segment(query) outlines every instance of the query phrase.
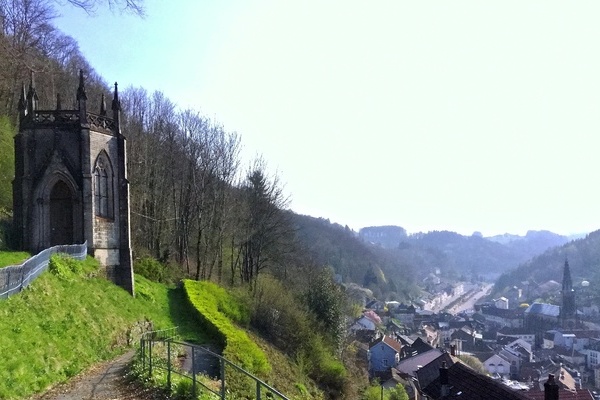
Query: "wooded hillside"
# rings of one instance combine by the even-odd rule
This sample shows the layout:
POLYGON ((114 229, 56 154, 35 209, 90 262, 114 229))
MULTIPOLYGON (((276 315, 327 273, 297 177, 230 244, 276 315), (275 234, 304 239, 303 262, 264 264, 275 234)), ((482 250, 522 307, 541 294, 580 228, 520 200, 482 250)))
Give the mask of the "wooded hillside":
MULTIPOLYGON (((197 280, 210 280, 248 295, 247 303, 251 313, 251 329, 262 334, 295 360, 303 360, 304 369, 326 390, 337 393, 345 392, 353 399, 366 383, 365 376, 354 375, 349 379, 341 355, 345 317, 350 308, 343 291, 326 267, 327 258, 316 262, 301 250, 298 229, 278 177, 269 172, 266 161, 259 157, 247 165, 242 165, 239 153, 241 136, 193 109, 180 110, 173 101, 160 92, 149 93, 143 88, 130 87, 123 90, 121 85, 119 96, 122 107, 121 128, 127 140, 131 206, 131 229, 135 271, 158 281, 173 281, 185 277, 197 280)), ((37 0, 0 1, 0 47, 0 149, 3 153, 0 178, 0 208, 2 212, 1 246, 10 246, 11 195, 13 140, 18 124, 17 104, 24 87, 36 89, 39 110, 74 109, 79 70, 83 70, 89 111, 99 113, 102 96, 110 100, 111 90, 79 51, 76 40, 64 35, 51 24, 60 4, 37 0)))
POLYGON ((600 231, 595 231, 581 239, 575 240, 558 247, 550 249, 545 252, 522 264, 517 268, 500 276, 495 285, 494 292, 499 293, 507 287, 519 286, 523 281, 528 281, 533 285, 541 284, 550 280, 561 282, 565 260, 569 263, 574 287, 581 287, 581 282, 587 281, 591 284, 586 289, 597 302, 600 298, 600 231))

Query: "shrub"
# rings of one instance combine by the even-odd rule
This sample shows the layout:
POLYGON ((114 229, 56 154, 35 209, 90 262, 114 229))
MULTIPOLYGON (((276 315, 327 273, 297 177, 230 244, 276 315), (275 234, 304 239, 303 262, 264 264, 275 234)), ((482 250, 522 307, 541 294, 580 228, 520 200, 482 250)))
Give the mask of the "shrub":
POLYGON ((135 273, 137 273, 154 282, 167 283, 169 279, 168 268, 163 264, 157 260, 151 257, 144 257, 134 262, 134 269, 135 273))
POLYGON ((317 335, 313 335, 305 351, 304 358, 309 360, 309 374, 317 381, 321 384, 331 389, 341 391, 345 383, 347 373, 343 363, 336 359, 329 348, 325 345, 321 336, 317 335))
POLYGON ((76 275, 80 275, 83 270, 83 264, 68 255, 58 253, 60 254, 54 254, 50 257, 49 264, 49 271, 60 279, 68 281, 72 280, 76 275))
POLYGON ((244 331, 234 326, 233 321, 244 323, 249 320, 249 312, 244 306, 222 288, 212 283, 205 281, 201 282, 189 280, 184 280, 184 288, 190 302, 198 312, 200 317, 225 346, 223 354, 228 359, 253 373, 264 375, 270 371, 270 366, 264 354, 253 341, 252 342, 244 331))
POLYGON ((12 220, 12 213, 6 209, 0 206, 0 250, 10 249, 8 248, 14 247, 14 243, 12 220))
POLYGON ((258 279, 253 300, 253 309, 251 321, 253 327, 278 347, 289 355, 294 356, 302 352, 306 344, 310 342, 310 337, 313 333, 311 323, 311 317, 303 308, 301 303, 276 279, 265 275, 258 279))

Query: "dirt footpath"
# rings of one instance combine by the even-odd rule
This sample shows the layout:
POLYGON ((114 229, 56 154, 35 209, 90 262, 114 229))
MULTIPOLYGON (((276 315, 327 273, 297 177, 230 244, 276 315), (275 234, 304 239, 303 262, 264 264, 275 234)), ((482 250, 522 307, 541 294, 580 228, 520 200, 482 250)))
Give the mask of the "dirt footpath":
POLYGON ((143 388, 134 382, 129 382, 126 377, 127 367, 134 355, 134 349, 127 353, 113 360, 95 365, 86 371, 70 380, 69 382, 57 386, 45 393, 33 397, 29 400, 86 400, 90 399, 109 400, 151 400, 166 399, 165 394, 147 390, 143 388))

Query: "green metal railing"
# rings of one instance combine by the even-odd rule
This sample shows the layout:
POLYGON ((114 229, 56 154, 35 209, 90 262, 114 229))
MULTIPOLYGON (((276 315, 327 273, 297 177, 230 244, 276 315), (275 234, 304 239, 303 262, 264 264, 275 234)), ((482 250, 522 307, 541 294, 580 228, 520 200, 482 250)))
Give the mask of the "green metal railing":
POLYGON ((176 340, 177 334, 176 327, 168 330, 148 332, 141 338, 141 353, 143 370, 148 372, 151 377, 154 369, 164 369, 167 373, 167 386, 171 391, 172 375, 176 374, 192 381, 192 394, 197 397, 199 386, 225 400, 227 396, 226 370, 238 372, 252 380, 255 387, 255 399, 259 400, 263 398, 278 398, 284 400, 289 400, 286 396, 252 374, 221 356, 205 347, 176 340), (196 356, 200 354, 207 355, 219 361, 219 368, 220 387, 218 391, 208 386, 197 378, 196 356), (173 362, 177 357, 175 353, 182 348, 191 356, 191 371, 185 371, 173 362), (153 354, 153 350, 158 344, 166 347, 166 367, 164 363, 164 355, 153 354), (162 362, 156 362, 158 357, 162 362))

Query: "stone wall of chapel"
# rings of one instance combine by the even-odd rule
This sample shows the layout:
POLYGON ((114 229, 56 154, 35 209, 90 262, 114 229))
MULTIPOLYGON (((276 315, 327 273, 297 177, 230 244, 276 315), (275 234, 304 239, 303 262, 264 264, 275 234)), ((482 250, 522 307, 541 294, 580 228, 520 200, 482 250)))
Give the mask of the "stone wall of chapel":
MULTIPOLYGON (((109 219, 93 215, 94 232, 94 242, 95 254, 102 249, 119 248, 120 244, 119 218, 118 173, 119 164, 118 159, 118 145, 116 137, 106 134, 95 132, 90 132, 90 164, 88 167, 93 177, 94 168, 98 155, 104 151, 108 154, 111 164, 113 176, 112 182, 113 204, 113 219, 109 219)), ((94 192, 90 197, 92 202, 95 202, 94 192)), ((95 211, 95 204, 91 209, 95 211)), ((94 184, 91 189, 94 190, 94 184)))

